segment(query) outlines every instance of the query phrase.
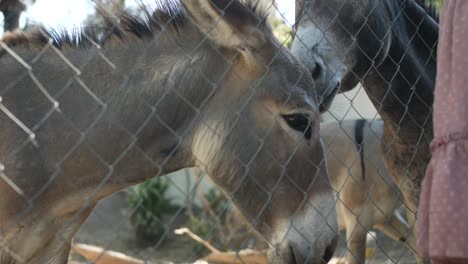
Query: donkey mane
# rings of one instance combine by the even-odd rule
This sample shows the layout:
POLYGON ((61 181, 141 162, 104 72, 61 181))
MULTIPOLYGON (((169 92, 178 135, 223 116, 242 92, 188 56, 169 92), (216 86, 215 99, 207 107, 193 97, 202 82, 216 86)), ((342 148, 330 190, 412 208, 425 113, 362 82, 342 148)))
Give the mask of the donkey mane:
MULTIPOLYGON (((171 35, 176 36, 180 36, 192 30, 196 29, 190 22, 187 15, 184 10, 178 2, 174 0, 155 0, 157 8, 151 12, 147 6, 141 6, 141 14, 132 13, 128 9, 124 10, 119 10, 118 14, 111 14, 98 8, 99 17, 108 27, 98 27, 94 25, 85 25, 84 27, 72 29, 72 33, 62 29, 48 29, 42 26, 36 27, 27 32, 16 32, 6 34, 0 39, 10 47, 19 46, 24 46, 32 48, 39 48, 51 42, 56 47, 59 49, 66 47, 79 48, 85 48, 97 44, 103 46, 116 40, 141 39, 151 38, 160 33, 167 32, 171 35)), ((233 1, 226 1, 226 6, 233 4, 240 4, 247 8, 252 18, 258 21, 258 26, 265 26, 267 23, 268 12, 266 8, 261 7, 258 1, 253 0, 233 1)), ((0 48, 0 57, 5 51, 0 48)), ((239 8, 239 13, 243 10, 239 8)))

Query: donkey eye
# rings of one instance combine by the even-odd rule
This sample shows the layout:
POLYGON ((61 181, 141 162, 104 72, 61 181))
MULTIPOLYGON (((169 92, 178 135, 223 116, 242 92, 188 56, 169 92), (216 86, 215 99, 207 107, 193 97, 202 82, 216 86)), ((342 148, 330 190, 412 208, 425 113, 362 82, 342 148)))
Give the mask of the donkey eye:
POLYGON ((311 127, 310 117, 308 114, 298 113, 294 113, 296 114, 282 115, 282 117, 288 125, 290 127, 295 130, 300 132, 303 133, 304 137, 309 140, 311 139, 312 130, 311 127))

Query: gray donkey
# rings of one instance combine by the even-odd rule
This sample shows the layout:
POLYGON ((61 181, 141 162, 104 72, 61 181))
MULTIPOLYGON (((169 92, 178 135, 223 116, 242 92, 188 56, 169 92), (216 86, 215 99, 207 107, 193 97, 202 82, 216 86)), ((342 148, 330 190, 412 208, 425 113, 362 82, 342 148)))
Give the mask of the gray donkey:
POLYGON ((90 28, 75 36, 42 30, 26 33, 8 33, 0 41, 0 198, 0 264, 33 263, 63 264, 67 262, 72 238, 99 200, 110 194, 153 177, 189 167, 198 167, 211 175, 214 182, 228 194, 251 224, 271 245, 268 255, 272 263, 321 263, 330 259, 336 247, 337 225, 334 196, 327 175, 323 147, 319 136, 318 105, 311 74, 274 37, 265 20, 265 15, 254 5, 228 0, 182 0, 183 7, 166 2, 160 2, 161 9, 142 20, 123 12, 112 30, 100 35, 90 28))
POLYGON ((360 82, 380 115, 384 121, 384 126, 382 150, 386 167, 389 173, 401 188, 404 196, 410 222, 414 222, 419 202, 419 196, 426 168, 430 159, 429 145, 433 137, 432 122, 432 110, 436 71, 436 55, 438 36, 437 14, 421 0, 296 0, 296 37, 292 46, 293 53, 298 56, 311 72, 317 88, 322 111, 326 109, 337 91, 343 92, 353 89, 360 82))

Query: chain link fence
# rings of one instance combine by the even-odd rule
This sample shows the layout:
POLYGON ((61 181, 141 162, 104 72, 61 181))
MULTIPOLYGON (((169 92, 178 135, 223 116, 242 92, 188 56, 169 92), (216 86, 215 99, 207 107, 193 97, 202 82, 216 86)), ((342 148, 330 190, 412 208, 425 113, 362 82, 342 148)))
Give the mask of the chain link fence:
MULTIPOLYGON (((415 166, 421 169, 432 133, 426 130, 431 126, 432 100, 427 98, 424 90, 433 88, 436 47, 430 26, 437 23, 436 12, 444 3, 423 3, 417 0, 398 0, 390 4, 388 13, 381 13, 383 3, 367 6, 351 5, 349 1, 299 1, 296 5, 296 25, 284 22, 275 2, 266 1, 248 8, 235 1, 193 1, 203 11, 215 8, 197 17, 196 9, 185 12, 178 1, 166 1, 131 10, 131 15, 122 9, 126 2, 94 1, 95 13, 87 18, 87 25, 80 31, 63 32, 28 26, 31 33, 4 33, 0 43, 0 196, 2 200, 0 222, 0 263, 73 263, 269 263, 293 263, 318 263, 316 259, 328 260, 334 252, 330 263, 415 263, 414 205, 409 193, 419 191, 411 177, 415 166), (297 75, 299 60, 311 71, 317 94, 306 90, 307 99, 298 99, 294 89, 284 87, 271 91, 261 87, 266 84, 285 86, 283 76, 297 88, 309 81, 304 75, 297 75), (320 147, 311 131, 318 126, 317 108, 309 111, 309 98, 327 109, 321 113, 320 138, 325 156, 318 161, 312 157, 320 147), (279 43, 256 46, 260 36, 268 39, 261 21, 265 9, 279 43), (389 27, 382 26, 383 34, 371 27, 376 15, 386 16, 389 27), (313 192, 318 186, 337 195, 325 202, 313 192), (396 54, 387 39, 410 40, 396 54), (240 177, 235 187, 223 185, 229 172, 240 177), (230 71, 251 69, 236 82, 230 71), (339 234, 337 251, 327 237, 332 232, 339 234), (320 168, 327 163, 329 180, 320 179, 320 168), (173 88, 152 95, 150 85, 173 88), (407 160, 401 160, 401 144, 414 144, 405 148, 407 160), (343 94, 329 84, 339 78, 343 94), (254 62, 241 57, 252 48, 254 62), (287 241, 288 250, 269 251, 287 241), (156 58, 157 67, 148 67, 147 58, 156 58), (298 59, 285 58, 290 46, 298 59), (394 85, 408 87, 411 92, 402 94, 394 85), (301 235, 302 246, 294 245, 295 233, 301 235), (256 174, 275 175, 271 183, 256 174), (424 55, 414 51, 415 45, 424 45, 424 55), (232 93, 236 86, 247 86, 240 94, 232 93), (296 181, 308 169, 309 180, 296 181), (194 22, 205 36, 200 38, 194 30, 194 22), (69 253, 67 246, 73 236, 75 245, 69 253), (211 88, 209 93, 203 93, 199 83, 211 88), (191 140, 190 151, 184 150, 187 138, 191 140), (229 122, 224 122, 226 108, 230 110, 229 122), (203 18, 217 17, 209 26, 203 18), (339 36, 337 32, 346 33, 353 42, 339 36), (331 53, 342 59, 338 62, 329 59, 331 53), (262 98, 258 113, 256 106, 258 96, 262 98), (231 97, 237 97, 241 102, 231 103, 231 97), (273 124, 264 123, 273 114, 273 124), (308 164, 301 168, 290 168, 297 164, 308 164), (303 222, 311 226, 308 231, 302 227, 303 222), (360 21, 360 28, 353 27, 354 21, 360 21), (319 220, 303 220, 300 215, 319 220), (246 60, 238 66, 239 56, 246 60), (284 93, 286 100, 276 100, 284 93), (252 195, 248 190, 258 192, 259 196, 252 195), (247 68, 261 63, 263 67, 247 68), (213 61, 200 63, 208 57, 213 61), (389 60, 390 66, 380 67, 389 60), (144 87, 137 93, 134 87, 144 87)), ((4 30, 12 31, 11 10, 23 11, 25 5, 19 1, 0 0, 4 30)))

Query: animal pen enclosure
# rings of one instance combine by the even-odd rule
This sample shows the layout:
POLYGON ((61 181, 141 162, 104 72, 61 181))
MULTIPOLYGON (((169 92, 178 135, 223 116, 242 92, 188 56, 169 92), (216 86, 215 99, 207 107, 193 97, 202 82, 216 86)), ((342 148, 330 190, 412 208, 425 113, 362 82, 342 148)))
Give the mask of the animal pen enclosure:
MULTIPOLYGON (((126 10, 119 1, 92 1, 97 10, 80 30, 64 31, 31 26, 25 31, 5 32, 0 41, 0 240, 0 263, 262 263, 417 263, 414 224, 423 172, 429 158, 429 143, 432 138, 432 109, 438 29, 436 7, 441 3, 416 0, 382 1, 374 4, 333 0, 297 0, 296 5, 296 23, 292 31, 279 21, 274 1, 202 0, 159 1, 155 5, 126 10), (101 248, 89 248, 80 244, 96 245, 101 248)), ((5 13, 15 5, 25 7, 20 1, 0 0, 0 11, 5 13)))

